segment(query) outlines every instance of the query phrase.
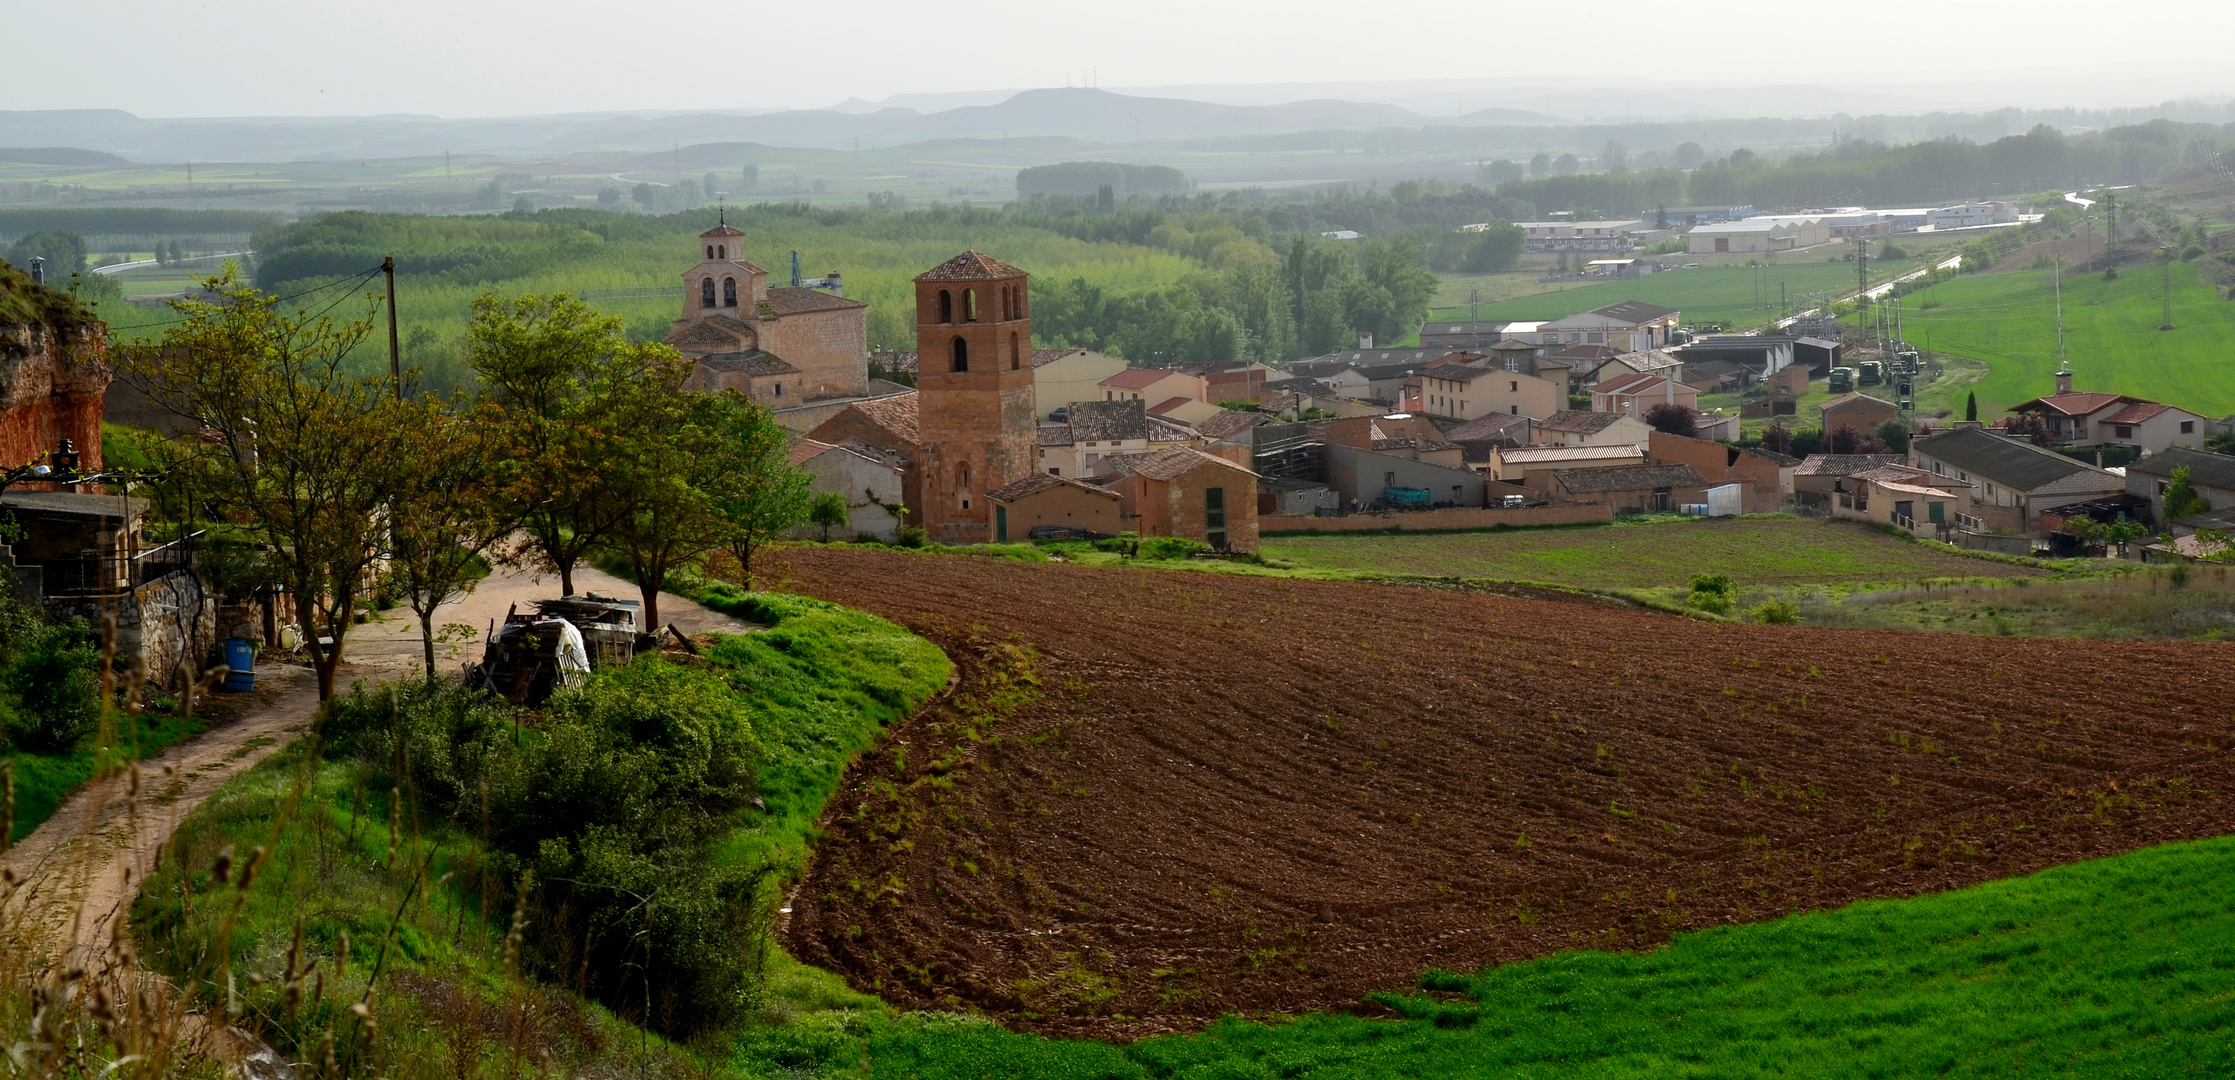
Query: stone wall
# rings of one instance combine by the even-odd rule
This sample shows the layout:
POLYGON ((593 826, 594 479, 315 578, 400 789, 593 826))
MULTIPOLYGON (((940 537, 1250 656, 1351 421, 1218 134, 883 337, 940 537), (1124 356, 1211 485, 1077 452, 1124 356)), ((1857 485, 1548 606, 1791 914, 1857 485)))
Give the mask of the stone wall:
POLYGON ((1260 534, 1470 530, 1504 527, 1528 527, 1612 523, 1612 508, 1605 504, 1562 504, 1511 509, 1457 508, 1397 513, 1357 514, 1341 517, 1300 517, 1284 515, 1265 515, 1258 520, 1260 534))
POLYGON ((98 630, 112 612, 116 618, 115 661, 120 670, 139 669, 145 681, 171 690, 212 663, 217 646, 217 602, 190 571, 171 574, 114 597, 71 597, 48 599, 48 611, 59 618, 79 617, 98 630))
POLYGON ((856 307, 785 315, 760 320, 761 348, 800 369, 798 397, 854 396, 863 393, 868 385, 867 362, 866 308, 856 307))

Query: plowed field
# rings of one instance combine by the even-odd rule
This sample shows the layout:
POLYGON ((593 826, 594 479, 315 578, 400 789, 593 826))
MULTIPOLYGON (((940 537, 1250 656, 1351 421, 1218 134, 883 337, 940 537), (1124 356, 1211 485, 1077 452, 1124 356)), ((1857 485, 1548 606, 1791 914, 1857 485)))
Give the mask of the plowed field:
POLYGON ((1123 1038, 1197 1026, 1221 1014, 1356 1008, 1370 991, 1409 988, 1427 967, 1465 970, 1575 948, 1648 948, 1678 930, 1949 888, 2174 839, 2234 831, 2235 648, 2221 645, 2062 642, 1768 626, 1716 626, 1606 606, 1335 582, 1077 567, 841 549, 792 550, 780 586, 887 615, 945 646, 963 674, 954 698, 893 731, 891 743, 847 774, 786 933, 796 954, 909 1007, 975 1007, 1032 1030, 1123 1038))

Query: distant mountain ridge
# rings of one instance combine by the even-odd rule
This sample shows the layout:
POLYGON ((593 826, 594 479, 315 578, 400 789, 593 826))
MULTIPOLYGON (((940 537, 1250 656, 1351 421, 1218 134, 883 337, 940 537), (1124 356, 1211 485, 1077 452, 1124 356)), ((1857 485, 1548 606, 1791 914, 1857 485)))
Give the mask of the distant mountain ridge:
POLYGON ((855 112, 874 103, 848 101, 839 108, 773 112, 609 113, 455 120, 421 116, 146 119, 118 110, 0 111, 0 147, 71 147, 143 162, 341 160, 464 154, 528 155, 597 151, 650 153, 682 143, 756 143, 773 146, 832 149, 968 138, 1059 137, 1094 143, 1123 143, 1335 129, 1551 121, 1551 117, 1509 109, 1488 109, 1462 117, 1426 117, 1399 106, 1328 99, 1269 105, 1226 105, 1176 98, 1138 97, 1088 87, 1020 91, 995 104, 961 106, 933 112, 890 106, 855 112))

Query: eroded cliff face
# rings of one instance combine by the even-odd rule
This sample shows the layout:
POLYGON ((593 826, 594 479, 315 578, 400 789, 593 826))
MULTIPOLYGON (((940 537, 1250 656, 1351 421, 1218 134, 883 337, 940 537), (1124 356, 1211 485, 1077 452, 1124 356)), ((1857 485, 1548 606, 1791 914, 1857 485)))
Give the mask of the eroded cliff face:
POLYGON ((107 327, 96 320, 50 319, 41 321, 0 322, 0 468, 13 468, 44 457, 64 438, 71 439, 81 455, 81 469, 90 472, 101 468, 101 428, 104 395, 113 377, 105 361, 107 327))

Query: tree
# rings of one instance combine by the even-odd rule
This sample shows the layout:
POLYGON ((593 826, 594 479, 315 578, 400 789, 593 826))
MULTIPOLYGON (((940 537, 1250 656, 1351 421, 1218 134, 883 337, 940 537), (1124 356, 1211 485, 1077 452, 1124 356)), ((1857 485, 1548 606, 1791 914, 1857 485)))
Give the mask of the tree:
POLYGON ((236 526, 262 539, 268 563, 288 588, 317 676, 321 699, 330 699, 365 579, 386 546, 389 503, 407 468, 415 427, 386 374, 361 380, 348 374, 343 360, 371 329, 370 318, 336 324, 329 316, 280 312, 277 299, 240 284, 231 269, 202 283, 216 298, 172 302, 181 319, 159 341, 119 349, 122 372, 156 404, 200 427, 202 438, 162 443, 156 452, 173 471, 196 474, 217 491, 217 502, 236 526))
POLYGON ((1674 159, 1678 168, 1687 170, 1696 169, 1706 160, 1706 154, 1702 146, 1696 142, 1688 141, 1678 145, 1674 151, 1674 159))
POLYGON ((730 473, 714 497, 715 512, 724 520, 724 546, 739 564, 743 584, 751 588, 752 554, 805 519, 809 504, 809 476, 789 461, 790 435, 767 410, 747 400, 724 398, 722 411, 713 419, 731 457, 730 473))
POLYGON ((718 196, 721 183, 720 178, 715 174, 710 172, 705 174, 701 182, 701 189, 709 199, 718 196))
POLYGON ((1874 432, 1876 440, 1887 448, 1884 452, 1901 454, 1907 452, 1911 433, 1909 427, 1897 419, 1889 419, 1881 424, 1874 432))
POLYGON ((1791 454, 1794 443, 1794 436, 1790 429, 1780 421, 1770 425, 1762 434, 1762 446, 1766 449, 1779 454, 1791 454))
POLYGON ((1828 445, 1827 453, 1843 455, 1859 453, 1858 448, 1862 440, 1859 433, 1851 424, 1842 424, 1830 433, 1826 441, 1828 445))
POLYGON ((408 432, 406 461, 390 509, 387 574, 419 621, 427 676, 436 671, 434 613, 442 606, 465 598, 484 569, 485 559, 518 527, 506 498, 519 462, 505 439, 511 430, 494 409, 456 415, 434 400, 415 402, 401 413, 408 432))
POLYGON ((603 535, 602 545, 625 558, 639 587, 647 627, 659 627, 658 598, 672 572, 695 565, 706 553, 719 549, 728 538, 727 520, 720 514, 717 499, 725 487, 742 481, 738 471, 748 467, 722 429, 729 409, 755 407, 733 389, 711 394, 683 390, 689 367, 668 368, 665 377, 639 385, 640 400, 631 418, 634 428, 599 470, 613 482, 603 496, 620 509, 603 535))
POLYGON ((2211 510, 2210 504, 2196 492, 2188 466, 2180 466, 2171 471, 2163 498, 2164 509, 2163 517, 2166 522, 2211 510))
POLYGON ((1574 176, 1580 169, 1580 160, 1574 153, 1564 153, 1553 161, 1553 172, 1559 176, 1574 176))
POLYGON ((1679 403, 1665 402, 1653 406, 1646 410, 1643 420, 1656 430, 1673 435, 1692 437, 1697 429, 1692 409, 1679 403))
POLYGON ((756 193, 759 181, 759 170, 756 164, 747 164, 741 168, 741 191, 748 194, 756 193))
POLYGON ((662 343, 628 343, 621 318, 603 315, 564 293, 502 301, 490 295, 476 300, 468 335, 468 361, 506 433, 518 469, 507 495, 508 516, 519 522, 539 563, 559 572, 563 591, 572 594, 575 563, 604 539, 628 508, 614 492, 619 480, 608 464, 629 460, 627 443, 642 429, 641 409, 660 407, 657 388, 679 384, 692 362, 662 343))
POLYGON ((618 206, 622 198, 620 190, 616 187, 608 185, 600 189, 597 196, 597 201, 600 207, 610 209, 618 206))
POLYGON ((1540 151, 1531 158, 1528 164, 1529 175, 1538 178, 1545 177, 1549 173, 1552 160, 1551 156, 1546 152, 1540 151))
POLYGON ((47 230, 29 234, 16 241, 8 250, 6 260, 17 268, 29 271, 32 258, 44 258, 42 269, 48 283, 52 285, 66 279, 68 275, 87 271, 87 249, 83 238, 76 233, 64 230, 47 230))
POLYGON ((835 528, 843 529, 850 526, 849 509, 844 496, 836 492, 822 492, 814 495, 810 501, 807 513, 808 522, 820 528, 822 542, 829 543, 831 530, 835 528))
POLYGON ((1969 392, 1967 396, 1965 411, 1965 421, 1975 423, 1978 419, 1978 406, 1975 392, 1969 392))
POLYGON ((632 197, 645 211, 653 211, 656 197, 655 190, 649 182, 638 182, 632 190, 632 197))

